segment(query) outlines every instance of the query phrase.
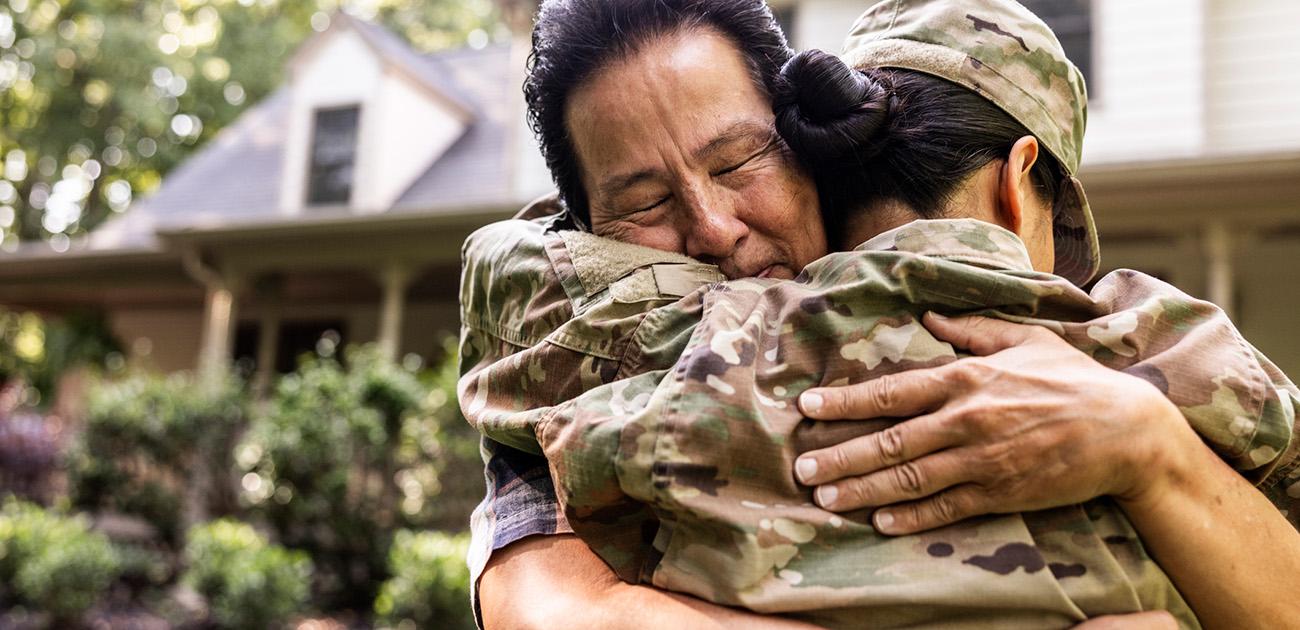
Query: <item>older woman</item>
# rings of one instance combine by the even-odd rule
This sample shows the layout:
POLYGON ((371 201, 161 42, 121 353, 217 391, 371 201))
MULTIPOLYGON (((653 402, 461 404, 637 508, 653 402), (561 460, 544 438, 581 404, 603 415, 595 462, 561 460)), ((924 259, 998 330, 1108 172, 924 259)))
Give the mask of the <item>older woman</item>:
MULTIPOLYGON (((683 69, 683 61, 689 62, 689 51, 682 51, 683 41, 675 41, 661 29, 653 40, 640 42, 641 49, 623 52, 628 56, 611 65, 612 69, 588 78, 584 87, 575 88, 574 97, 588 96, 587 101, 577 97, 577 103, 587 103, 583 108, 574 107, 580 112, 618 111, 622 122, 612 128, 602 128, 599 119, 581 124, 582 118, 572 121, 574 144, 579 147, 578 155, 583 155, 583 129, 594 126, 599 132, 594 137, 611 138, 609 144, 615 146, 616 150, 591 161, 596 167, 588 170, 606 174, 610 177, 588 177, 586 170, 581 169, 584 190, 597 190, 601 193, 611 193, 609 200, 601 197, 605 209, 618 207, 618 192, 647 183, 640 192, 655 198, 654 184, 670 190, 668 195, 651 199, 649 205, 632 209, 629 214, 613 214, 609 217, 602 217, 593 203, 589 217, 592 225, 599 231, 602 225, 616 225, 626 240, 648 240, 647 235, 662 237, 664 241, 648 243, 676 249, 696 247, 696 255, 713 258, 723 269, 738 273, 764 272, 768 275, 780 275, 787 265, 796 264, 801 266, 801 249, 797 247, 774 245, 780 232, 766 232, 768 246, 745 249, 739 246, 749 242, 748 223, 741 221, 721 221, 715 226, 699 221, 684 224, 677 221, 676 226, 666 230, 659 229, 666 225, 673 226, 682 212, 701 212, 706 219, 711 216, 708 211, 717 208, 740 208, 751 199, 751 193, 764 192, 765 188, 751 188, 756 182, 763 184, 779 173, 773 171, 774 167, 784 166, 779 161, 783 156, 758 143, 742 144, 748 130, 730 121, 737 116, 743 117, 756 111, 742 107, 710 110, 689 109, 692 120, 707 129, 710 124, 721 125, 721 132, 701 144, 687 125, 673 124, 674 118, 665 114, 683 110, 672 107, 640 107, 648 102, 652 105, 664 105, 653 101, 673 92, 663 87, 674 85, 674 80, 688 80, 692 72, 672 72, 683 69), (643 131, 661 131, 660 136, 667 136, 668 140, 657 145, 649 140, 650 149, 644 149, 641 143, 625 142, 621 144, 611 132, 621 127, 643 131), (726 149, 730 147, 735 149, 730 159, 719 160, 701 171, 695 167, 706 158, 715 156, 701 149, 726 149), (691 229, 699 224, 710 238, 691 241, 691 229), (625 90, 629 77, 642 80, 644 91, 625 90), (601 84, 624 86, 622 90, 612 88, 601 92, 601 84), (602 186, 603 181, 614 181, 625 186, 602 186), (656 63, 641 57, 667 61, 657 68, 656 63), (676 248, 671 239, 684 233, 676 248), (617 104, 619 109, 597 109, 617 104), (674 147, 684 147, 688 150, 674 152, 674 147), (627 70, 624 76, 618 76, 618 69, 627 70), (620 91, 624 93, 623 101, 616 97, 620 91), (753 168, 747 168, 757 160, 753 168)), ((1092 483, 1095 493, 1132 491, 1124 484, 1133 483, 1134 479, 1085 479, 1096 472, 1093 468, 1074 475, 1071 488, 1085 487, 1092 483)), ((1143 392, 1111 377, 1101 377, 1084 365, 1075 362, 1075 376, 1088 373, 1097 378, 1098 387, 1124 387, 1138 399, 1151 398, 1143 392)), ((524 339, 529 331, 524 323, 499 318, 494 324, 500 338, 524 339), (524 328, 514 328, 511 324, 522 324, 524 328)), ((700 51, 714 63, 727 61, 726 43, 713 37, 714 48, 700 51)), ((1162 418, 1160 405, 1130 409, 1128 413, 1147 414, 1162 418)), ((1049 419, 1052 413, 1077 421, 1078 414, 1062 413, 1049 405, 1044 410, 1049 419)), ((662 290, 664 283, 671 283, 674 274, 665 273, 662 282, 656 274, 654 279, 662 290)), ((1146 426, 1168 431, 1171 425, 1167 423, 1154 422, 1146 426)), ((556 375, 556 388, 562 390, 566 375, 556 375)), ((1064 503, 1076 499, 1067 493, 1061 498, 1064 503)), ((821 413, 834 408, 834 398, 832 403, 823 407, 821 413)), ((600 143, 587 146, 592 151, 599 151, 600 143)), ((755 237, 753 245, 763 245, 765 240, 755 237)), ((485 356, 479 349, 468 356, 485 356)), ((475 312, 474 303, 469 303, 467 312, 475 312)), ((1150 483, 1144 490, 1164 486, 1150 483)), ((1026 149, 1021 147, 1021 163, 1025 163, 1024 156, 1026 149)), ((1014 495, 1009 498, 1015 502, 1024 498, 1014 495)), ((878 522, 880 528, 889 531, 888 525, 878 522)), ((584 283, 582 278, 577 278, 578 290, 584 283)), ((709 90, 699 89, 696 94, 707 94, 709 90)), ((1104 414, 1102 409, 1094 407, 1093 412, 1104 414)), ((1227 475, 1221 475, 1221 480, 1232 481, 1227 475)), ((1075 397, 1086 398, 1084 394, 1075 392, 1075 397)), ((654 140, 655 133, 648 133, 647 138, 654 140)), ((564 190, 563 178, 556 174, 564 190)), ((795 181, 777 177, 775 181, 795 181)), ((822 466, 820 471, 825 473, 829 466, 822 466)), ((758 229, 756 235, 765 236, 764 232, 758 229)), ((601 374, 594 374, 589 378, 601 378, 601 374)), ((1127 456, 1116 461, 1131 461, 1127 456)), ((732 216, 744 216, 738 210, 732 216)), ((681 90, 685 94, 692 94, 691 90, 681 90)), ((1033 164, 1037 160, 1029 159, 1027 164, 1033 164)), ((1073 426, 1079 423, 1057 423, 1073 426)), ((720 82, 722 77, 709 77, 720 82)), ((561 284, 565 285, 565 278, 560 278, 561 284)), ((1064 389, 1063 385, 1056 385, 1057 389, 1064 389)), ((565 289, 574 285, 570 281, 565 289)), ((774 190, 791 190, 778 187, 774 190)), ((1105 402, 1104 398, 1093 398, 1105 402)), ((757 134, 748 133, 751 138, 757 134)), ((1049 248, 1047 259, 1051 258, 1049 248)), ((1121 414, 1126 410, 1118 409, 1121 414)), ((868 448, 867 455, 872 456, 868 448)))

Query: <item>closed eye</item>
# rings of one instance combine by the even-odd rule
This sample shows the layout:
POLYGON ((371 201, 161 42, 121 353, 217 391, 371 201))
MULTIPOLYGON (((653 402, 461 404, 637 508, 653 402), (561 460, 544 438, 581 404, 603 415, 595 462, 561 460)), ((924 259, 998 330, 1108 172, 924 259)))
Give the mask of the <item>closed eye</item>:
POLYGON ((718 176, 727 174, 735 171, 745 166, 754 160, 771 152, 779 146, 775 140, 770 140, 757 150, 740 161, 734 164, 711 173, 712 176, 718 176))
POLYGON ((669 196, 666 196, 659 199, 652 204, 648 206, 634 210, 633 213, 637 213, 646 212, 651 210, 661 205, 666 202, 669 198, 669 196))
POLYGON ((742 167, 753 159, 753 155, 745 160, 732 166, 727 167, 712 173, 713 176, 718 176, 727 174, 735 171, 742 167))

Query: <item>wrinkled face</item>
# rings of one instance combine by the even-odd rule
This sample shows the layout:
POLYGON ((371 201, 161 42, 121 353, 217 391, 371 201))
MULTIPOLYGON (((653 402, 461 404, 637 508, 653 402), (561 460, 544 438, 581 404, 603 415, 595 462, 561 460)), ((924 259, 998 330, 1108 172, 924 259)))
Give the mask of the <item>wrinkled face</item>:
POLYGON ((715 264, 730 278, 760 276, 791 279, 808 263, 826 253, 827 247, 813 181, 800 169, 775 132, 771 104, 754 84, 741 53, 724 37, 711 30, 696 29, 650 41, 633 54, 604 67, 571 93, 566 109, 566 122, 574 143, 589 204, 592 228, 596 234, 663 250, 681 253, 715 264))

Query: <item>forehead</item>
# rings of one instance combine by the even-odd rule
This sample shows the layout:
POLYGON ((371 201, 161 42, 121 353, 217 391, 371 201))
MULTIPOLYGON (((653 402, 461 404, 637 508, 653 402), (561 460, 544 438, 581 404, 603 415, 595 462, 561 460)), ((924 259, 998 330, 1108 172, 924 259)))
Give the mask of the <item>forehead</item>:
POLYGON ((742 54, 729 39, 709 29, 694 29, 658 37, 639 46, 635 51, 603 67, 572 92, 566 107, 566 122, 581 163, 599 169, 641 154, 660 153, 669 145, 688 153, 699 148, 736 124, 751 121, 763 126, 772 120, 770 103, 757 88, 742 54))

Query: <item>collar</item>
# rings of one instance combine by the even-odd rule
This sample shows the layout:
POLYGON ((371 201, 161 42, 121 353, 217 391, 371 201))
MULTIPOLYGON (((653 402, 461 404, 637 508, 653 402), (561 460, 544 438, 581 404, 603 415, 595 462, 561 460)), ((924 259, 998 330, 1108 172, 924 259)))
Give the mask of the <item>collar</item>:
POLYGON ((629 280, 633 295, 680 297, 703 285, 727 280, 718 268, 683 255, 619 241, 576 230, 556 230, 566 250, 585 297, 590 297, 631 276, 638 276, 629 280))
POLYGON ((963 218, 917 220, 877 235, 856 247, 854 251, 897 251, 941 258, 998 270, 1034 271, 1028 253, 1023 243, 1017 235, 997 225, 980 220, 963 218))

